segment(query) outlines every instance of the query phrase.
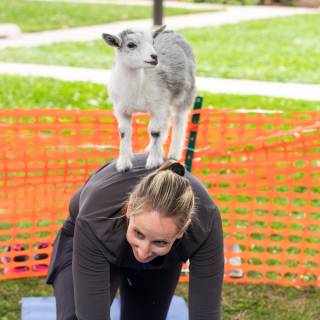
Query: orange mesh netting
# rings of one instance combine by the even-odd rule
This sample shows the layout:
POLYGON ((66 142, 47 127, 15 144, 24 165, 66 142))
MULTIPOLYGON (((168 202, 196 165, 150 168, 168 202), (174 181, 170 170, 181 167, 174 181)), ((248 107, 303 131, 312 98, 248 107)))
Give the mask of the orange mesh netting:
MULTIPOLYGON (((305 286, 309 285, 320 286, 320 113, 264 114, 209 110, 202 110, 199 125, 190 125, 189 129, 198 131, 191 171, 205 184, 221 211, 224 229, 226 266, 225 281, 252 283, 274 283, 284 285, 305 286)), ((0 110, 0 173, 0 279, 45 275, 53 239, 67 214, 68 202, 75 190, 84 183, 90 173, 118 154, 118 132, 116 122, 111 111, 11 110, 0 110)), ((148 116, 140 113, 133 119, 133 151, 142 151, 148 144, 147 128, 148 116)), ((187 280, 187 274, 180 279, 187 280)))

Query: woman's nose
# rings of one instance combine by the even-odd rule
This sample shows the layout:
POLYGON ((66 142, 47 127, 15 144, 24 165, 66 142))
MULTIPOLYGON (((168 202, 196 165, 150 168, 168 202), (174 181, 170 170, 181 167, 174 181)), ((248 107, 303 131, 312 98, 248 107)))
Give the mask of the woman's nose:
POLYGON ((138 252, 139 256, 141 259, 145 259, 149 257, 151 255, 150 246, 149 244, 144 244, 140 246, 139 245, 138 252))

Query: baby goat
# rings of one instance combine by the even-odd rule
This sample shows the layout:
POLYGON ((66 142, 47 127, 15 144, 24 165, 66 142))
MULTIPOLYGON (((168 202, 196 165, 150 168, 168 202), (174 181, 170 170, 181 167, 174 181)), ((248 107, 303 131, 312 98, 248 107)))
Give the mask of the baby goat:
POLYGON ((172 112, 173 118, 172 140, 169 151, 168 157, 177 160, 181 158, 189 112, 192 106, 195 93, 195 61, 192 49, 183 37, 172 31, 164 31, 165 25, 153 31, 144 31, 124 30, 118 36, 104 33, 102 36, 107 44, 117 49, 116 53, 115 62, 112 68, 108 85, 110 100, 113 104, 118 124, 120 136, 120 152, 117 164, 118 171, 124 171, 132 168, 131 125, 131 117, 133 112, 149 112, 151 116, 148 130, 150 138, 146 168, 153 168, 159 166, 163 161, 163 142, 167 139, 170 116, 172 112))

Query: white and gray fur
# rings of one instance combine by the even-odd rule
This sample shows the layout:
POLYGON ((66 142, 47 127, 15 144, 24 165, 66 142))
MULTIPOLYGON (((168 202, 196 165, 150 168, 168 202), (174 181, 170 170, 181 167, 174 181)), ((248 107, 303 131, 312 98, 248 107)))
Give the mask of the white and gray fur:
POLYGON ((170 117, 171 113, 173 117, 172 139, 169 151, 168 157, 177 160, 181 158, 189 112, 192 106, 195 94, 195 60, 191 47, 184 38, 173 31, 164 31, 165 25, 153 31, 141 31, 126 29, 118 35, 105 34, 101 35, 107 44, 116 48, 115 62, 112 68, 108 88, 110 100, 114 107, 114 111, 118 124, 120 136, 120 152, 117 164, 118 171, 124 171, 132 168, 131 123, 131 117, 133 112, 149 112, 151 116, 148 130, 150 138, 150 142, 147 148, 149 154, 147 159, 146 168, 153 168, 159 166, 163 161, 163 144, 167 137, 170 117))

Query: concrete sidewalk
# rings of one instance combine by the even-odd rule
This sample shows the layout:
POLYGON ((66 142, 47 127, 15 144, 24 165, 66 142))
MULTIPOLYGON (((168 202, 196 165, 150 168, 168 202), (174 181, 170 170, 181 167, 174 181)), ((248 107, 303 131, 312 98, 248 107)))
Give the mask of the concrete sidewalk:
MULTIPOLYGON (((268 96, 294 99, 298 99, 310 101, 320 101, 320 85, 308 84, 281 83, 246 80, 225 79, 197 77, 196 82, 197 90, 215 93, 268 96)), ((106 70, 83 68, 68 67, 31 64, 0 63, 0 73, 15 75, 52 77, 57 79, 69 81, 90 81, 95 83, 106 84, 111 71, 106 70)))
MULTIPOLYGON (((41 2, 53 2, 58 3, 56 2, 77 3, 102 4, 107 4, 130 5, 153 6, 153 0, 35 0, 41 2)), ((207 9, 223 8, 225 5, 221 4, 207 3, 174 1, 170 0, 165 0, 167 1, 163 2, 164 7, 179 8, 198 10, 207 9)))
MULTIPOLYGON (((320 10, 314 9, 286 7, 242 6, 227 6, 224 11, 209 13, 196 14, 168 17, 163 18, 168 29, 196 28, 212 26, 212 27, 227 24, 234 24, 243 21, 255 20, 305 14, 313 14, 320 13, 320 10)), ((93 26, 75 28, 59 30, 31 33, 23 33, 20 37, 0 40, 0 49, 11 47, 28 47, 54 43, 61 42, 84 41, 88 41, 100 39, 103 32, 113 33, 117 33, 127 28, 148 28, 152 27, 152 19, 125 21, 93 26)))

